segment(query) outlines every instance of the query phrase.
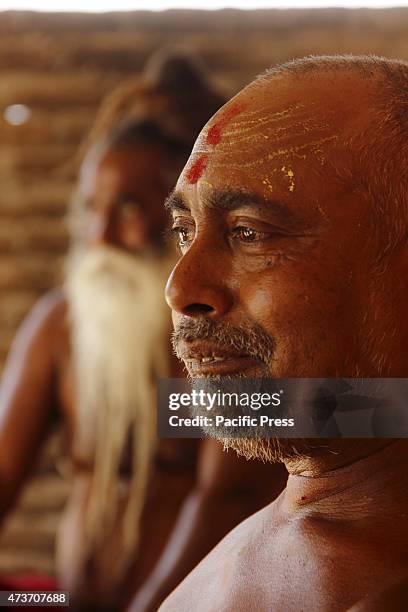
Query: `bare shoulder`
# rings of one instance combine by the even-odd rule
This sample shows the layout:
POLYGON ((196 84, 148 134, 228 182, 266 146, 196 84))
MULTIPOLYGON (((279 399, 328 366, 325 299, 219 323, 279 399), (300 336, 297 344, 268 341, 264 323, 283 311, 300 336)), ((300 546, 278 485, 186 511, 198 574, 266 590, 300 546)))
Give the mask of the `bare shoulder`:
POLYGON ((247 575, 245 568, 253 567, 252 563, 256 549, 264 537, 264 531, 270 519, 273 503, 248 518, 231 531, 194 569, 165 601, 160 608, 160 612, 189 612, 193 607, 196 612, 208 612, 208 610, 217 610, 217 612, 243 612, 248 610, 250 606, 254 606, 257 596, 254 587, 254 575, 251 569, 247 575))
POLYGON ((0 409, 1 417, 0 440, 1 496, 0 510, 3 514, 10 508, 48 431, 49 426, 57 414, 54 410, 57 406, 55 390, 56 374, 58 370, 63 335, 56 331, 63 316, 64 308, 64 299, 61 292, 52 292, 39 300, 29 313, 18 330, 6 362, 0 385, 0 409))
POLYGON ((63 289, 59 288, 49 292, 40 298, 34 305, 23 321, 19 328, 12 346, 12 356, 19 358, 20 355, 27 355, 33 351, 38 358, 45 352, 53 351, 58 345, 66 332, 66 323, 67 305, 65 296, 63 289))
POLYGON ((38 299, 29 313, 26 319, 26 323, 28 320, 34 326, 41 326, 58 324, 64 320, 65 320, 67 309, 67 303, 65 294, 63 288, 59 287, 50 291, 38 299))
POLYGON ((56 288, 41 296, 34 305, 26 317, 21 327, 27 331, 34 333, 41 330, 50 331, 57 328, 65 323, 67 312, 67 301, 63 288, 56 288))

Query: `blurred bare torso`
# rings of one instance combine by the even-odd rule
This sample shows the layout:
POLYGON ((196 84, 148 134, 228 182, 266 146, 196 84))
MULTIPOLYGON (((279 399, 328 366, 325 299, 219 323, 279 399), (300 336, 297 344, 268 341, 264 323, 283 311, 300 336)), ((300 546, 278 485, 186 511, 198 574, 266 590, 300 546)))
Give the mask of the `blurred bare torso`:
POLYGON ((151 571, 163 548, 184 499, 194 485, 199 440, 159 440, 152 465, 141 522, 139 552, 134 561, 127 585, 116 585, 111 583, 112 561, 120 555, 118 547, 122 516, 127 504, 131 471, 131 448, 124 449, 119 479, 117 485, 120 489, 120 503, 116 530, 106 538, 103 550, 89 565, 86 577, 78 575, 79 562, 83 538, 84 520, 93 472, 94 439, 80 445, 76 443, 76 433, 78 425, 77 413, 74 398, 74 366, 72 357, 69 326, 66 320, 66 304, 62 300, 56 313, 55 340, 57 368, 55 396, 58 412, 66 426, 68 449, 71 464, 72 488, 57 539, 57 568, 63 586, 75 592, 85 579, 87 593, 105 602, 109 600, 118 601, 119 597, 135 591, 151 571))

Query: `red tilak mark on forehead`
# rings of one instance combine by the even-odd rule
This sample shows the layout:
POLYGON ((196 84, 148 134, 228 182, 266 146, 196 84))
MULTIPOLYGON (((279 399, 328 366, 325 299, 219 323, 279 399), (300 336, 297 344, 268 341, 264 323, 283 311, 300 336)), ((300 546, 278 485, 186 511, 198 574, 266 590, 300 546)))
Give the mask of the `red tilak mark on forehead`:
POLYGON ((224 130, 231 120, 239 114, 246 108, 247 104, 241 103, 236 103, 225 110, 225 111, 221 116, 208 130, 206 138, 206 144, 211 145, 218 145, 222 138, 222 134, 224 130))
POLYGON ((202 175, 207 165, 208 161, 208 154, 202 154, 195 162, 188 171, 187 176, 187 180, 192 184, 196 184, 199 179, 202 175))
MULTIPOLYGON (((216 146, 221 140, 223 131, 233 118, 242 112, 248 105, 244 103, 237 103, 232 105, 222 113, 221 117, 208 129, 205 142, 208 145, 216 146)), ((202 154, 195 162, 187 172, 187 179, 191 184, 195 184, 199 180, 207 166, 209 159, 209 154, 202 154)))

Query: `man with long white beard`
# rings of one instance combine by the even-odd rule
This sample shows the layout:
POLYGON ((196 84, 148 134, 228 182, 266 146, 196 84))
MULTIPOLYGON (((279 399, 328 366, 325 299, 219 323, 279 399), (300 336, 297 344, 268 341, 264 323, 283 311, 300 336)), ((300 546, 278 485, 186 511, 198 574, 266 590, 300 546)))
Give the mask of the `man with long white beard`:
MULTIPOLYGON (((162 238, 167 221, 163 203, 187 155, 185 145, 153 123, 138 121, 124 124, 93 146, 83 162, 71 219, 75 239, 69 259, 65 287, 44 297, 30 314, 18 334, 7 365, 0 394, 2 416, 0 434, 1 507, 3 515, 11 507, 50 424, 56 419, 65 421, 72 467, 72 491, 58 537, 57 551, 60 586, 68 589, 75 604, 87 610, 117 609, 147 581, 179 516, 178 527, 154 579, 148 583, 134 604, 138 610, 153 610, 161 600, 232 526, 265 503, 281 489, 285 477, 282 471, 276 473, 268 491, 252 478, 244 487, 248 463, 222 451, 211 440, 200 446, 195 440, 156 440, 154 385, 158 376, 168 376, 171 370, 169 337, 170 321, 162 290, 174 257, 162 238), (215 515, 210 524, 204 522, 209 512, 215 515)), ((260 475, 271 470, 260 464, 260 475)))

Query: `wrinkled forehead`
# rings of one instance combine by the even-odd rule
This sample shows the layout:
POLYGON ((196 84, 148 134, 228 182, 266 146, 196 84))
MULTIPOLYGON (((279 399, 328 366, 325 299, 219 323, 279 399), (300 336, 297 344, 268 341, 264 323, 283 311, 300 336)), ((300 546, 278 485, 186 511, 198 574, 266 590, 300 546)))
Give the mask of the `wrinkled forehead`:
MULTIPOLYGON (((306 101, 301 98, 274 98, 270 96, 251 96, 243 94, 234 99, 218 113, 202 132, 193 150, 194 156, 207 156, 214 169, 225 164, 232 170, 255 169, 270 167, 275 163, 293 162, 311 157, 322 164, 326 158, 325 153, 330 150, 330 146, 338 137, 334 113, 321 107, 315 101, 306 101)), ((194 171, 189 178, 194 181, 194 171)))
POLYGON ((201 180, 213 181, 221 177, 223 181, 242 182, 242 187, 253 186, 254 179, 266 191, 284 191, 292 193, 301 188, 308 189, 308 181, 313 174, 321 179, 322 188, 344 169, 349 160, 349 156, 341 157, 345 150, 344 143, 350 140, 353 130, 353 112, 350 104, 345 102, 339 94, 339 86, 331 87, 329 81, 317 87, 306 80, 299 84, 293 79, 281 79, 277 78, 266 84, 256 83, 243 90, 217 113, 204 128, 197 141, 182 177, 184 185, 195 185, 201 180))

